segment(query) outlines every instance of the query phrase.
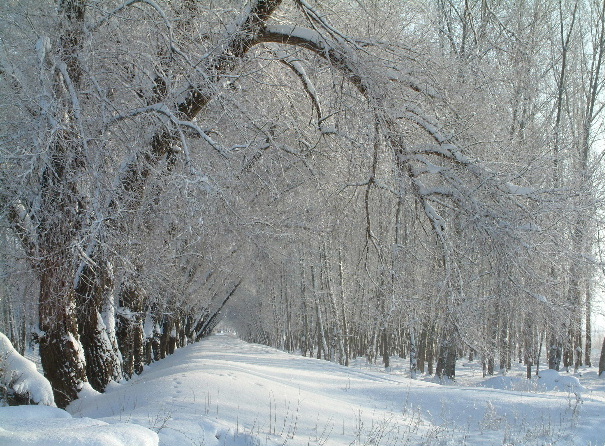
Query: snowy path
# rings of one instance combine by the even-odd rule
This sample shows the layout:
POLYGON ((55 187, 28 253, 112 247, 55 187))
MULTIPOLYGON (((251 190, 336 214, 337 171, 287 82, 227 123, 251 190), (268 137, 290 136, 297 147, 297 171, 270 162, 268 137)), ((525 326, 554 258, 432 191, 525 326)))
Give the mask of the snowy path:
POLYGON ((102 395, 91 395, 72 404, 68 410, 76 417, 85 416, 111 423, 130 422, 149 427, 158 432, 161 446, 208 445, 242 446, 253 445, 320 445, 379 444, 385 445, 414 444, 454 444, 483 445, 522 444, 605 445, 605 386, 603 380, 593 379, 598 389, 585 392, 582 401, 577 401, 574 394, 569 392, 512 391, 482 387, 462 387, 408 379, 400 375, 344 367, 324 361, 287 354, 264 346, 248 344, 228 335, 218 335, 178 351, 174 355, 147 368, 142 375, 124 384, 114 386, 102 395))

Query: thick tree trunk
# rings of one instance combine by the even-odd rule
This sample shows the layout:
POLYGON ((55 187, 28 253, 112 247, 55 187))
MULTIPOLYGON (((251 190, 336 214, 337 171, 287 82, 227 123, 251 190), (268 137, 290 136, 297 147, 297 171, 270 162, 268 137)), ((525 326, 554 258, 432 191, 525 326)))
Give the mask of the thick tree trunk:
POLYGON ((346 306, 346 297, 344 279, 343 264, 342 255, 342 251, 343 250, 339 249, 339 262, 338 266, 339 274, 340 295, 341 299, 340 306, 340 312, 342 331, 342 341, 344 353, 344 365, 349 367, 350 361, 350 353, 349 332, 347 319, 346 306))
POLYGON ((526 368, 526 375, 527 379, 531 379, 532 375, 532 368, 534 364, 535 351, 534 344, 534 328, 532 323, 530 320, 526 320, 524 329, 523 333, 524 339, 524 361, 526 368))
POLYGON ((390 352, 389 337, 387 331, 385 327, 381 328, 380 343, 380 349, 381 355, 383 359, 383 363, 386 370, 390 367, 390 352))
MULTIPOLYGON (((74 289, 74 264, 72 242, 76 239, 82 223, 81 219, 83 204, 78 188, 78 173, 82 166, 80 135, 73 127, 73 111, 68 105, 53 118, 61 122, 52 125, 62 129, 52 134, 45 157, 48 161, 41 175, 41 193, 38 213, 40 220, 36 228, 37 240, 24 241, 24 247, 28 252, 37 244, 38 250, 33 257, 34 269, 38 272, 40 280, 39 300, 40 356, 44 372, 53 389, 56 404, 60 407, 65 407, 76 398, 86 380, 86 362, 78 331, 76 308, 76 293, 74 289)), ((53 86, 56 103, 60 104, 70 86, 78 86, 81 76, 77 54, 81 45, 84 9, 84 2, 77 0, 63 0, 59 3, 60 23, 59 38, 53 51, 60 50, 61 63, 59 67, 61 74, 53 86)), ((40 52, 41 62, 50 70, 57 70, 57 62, 51 59, 50 52, 40 52)), ((64 103, 73 105, 73 98, 64 103)))
POLYGON ((153 361, 157 361, 162 358, 161 353, 161 329, 159 323, 159 321, 155 320, 154 323, 153 336, 151 342, 152 353, 153 357, 153 361))
POLYGON ((171 319, 167 316, 165 316, 161 326, 160 345, 160 351, 159 358, 163 359, 169 354, 169 343, 170 343, 169 339, 173 324, 171 319))
POLYGON ((52 156, 42 175, 42 183, 40 212, 41 218, 37 229, 38 235, 39 250, 36 257, 40 259, 34 266, 40 277, 39 302, 39 327, 42 332, 40 339, 40 356, 45 375, 53 388, 56 404, 60 407, 64 407, 77 398, 77 394, 86 380, 86 362, 78 331, 76 291, 74 289, 74 257, 72 251, 72 243, 77 237, 81 224, 77 211, 80 207, 77 185, 77 180, 74 175, 77 170, 79 160, 74 155, 80 148, 70 140, 75 136, 68 129, 57 134, 49 151, 52 156))
POLYGON ((564 343, 563 352, 563 364, 565 371, 569 371, 570 367, 572 367, 573 363, 573 335, 570 329, 569 331, 568 329, 567 338, 564 343))
MULTIPOLYGON (((114 327, 107 327, 102 315, 103 311, 113 311, 112 304, 106 300, 113 299, 113 278, 110 270, 111 266, 106 262, 99 262, 94 271, 90 265, 85 265, 82 271, 76 292, 78 329, 86 360, 86 368, 88 380, 92 387, 102 393, 111 380, 118 380, 121 376, 121 365, 116 341, 109 336, 114 327)), ((113 322, 113 317, 109 319, 109 323, 113 322)))
POLYGON ((69 263, 66 258, 56 257, 51 255, 43 260, 41 274, 39 304, 39 327, 42 333, 40 337, 40 354, 43 370, 53 389, 55 401, 58 407, 64 408, 72 401, 77 398, 77 394, 86 380, 86 364, 78 333, 75 309, 75 295, 71 285, 71 271, 64 266, 69 263))
POLYGON ((118 312, 116 332, 117 336, 119 349, 122 356, 122 372, 125 378, 128 379, 134 374, 134 361, 133 342, 130 329, 129 330, 130 322, 128 317, 118 312))
POLYGON ((436 373, 439 378, 445 377, 451 379, 455 379, 455 369, 457 354, 457 346, 452 335, 443 334, 445 335, 441 342, 437 365, 437 369, 436 373))
POLYGON ((423 327, 421 331, 420 338, 418 345, 418 353, 417 368, 421 373, 425 373, 425 363, 427 352, 427 344, 428 332, 426 328, 427 327, 423 327))
POLYGON ((507 320, 506 319, 501 321, 500 335, 499 338, 499 367, 501 372, 511 369, 511 354, 509 338, 509 325, 507 320))
POLYGON ((311 283, 313 291, 316 316, 317 349, 317 359, 322 359, 322 352, 323 354, 323 358, 327 360, 328 350, 327 341, 326 341, 323 321, 322 312, 320 306, 320 299, 315 276, 315 270, 313 266, 310 267, 311 275, 311 283))
POLYGON ((489 356, 487 360, 487 375, 493 376, 494 375, 495 365, 495 361, 493 357, 494 356, 489 356))
POLYGON ((123 373, 126 378, 130 378, 134 373, 139 374, 143 371, 144 357, 144 346, 145 342, 144 338, 143 319, 143 299, 135 285, 123 284, 120 290, 119 309, 117 319, 117 329, 116 331, 119 349, 122 355, 123 365, 123 373))
POLYGON ((547 354, 549 369, 556 370, 558 371, 560 368, 562 357, 562 346, 560 341, 557 335, 554 331, 554 328, 551 328, 551 332, 549 336, 549 341, 548 356, 547 354))
POLYGON ((171 328, 168 334, 167 354, 172 355, 175 351, 177 347, 178 320, 178 319, 172 321, 171 328))
POLYGON ((306 267, 304 260, 301 258, 299 265, 301 278, 300 276, 301 313, 302 311, 301 318, 302 329, 301 338, 301 347, 303 356, 307 356, 307 353, 311 358, 313 355, 313 349, 311 339, 312 335, 311 331, 308 311, 307 306, 307 296, 306 273, 305 275, 306 267))
POLYGON ((426 373, 429 375, 433 375, 435 372, 434 368, 435 366, 436 340, 436 326, 432 322, 427 332, 426 343, 425 357, 426 365, 426 373))
MULTIPOLYGON (((323 275, 331 313, 332 337, 332 343, 331 347, 332 353, 331 360, 335 359, 336 350, 338 353, 338 361, 341 365, 345 363, 346 356, 344 339, 346 322, 340 317, 344 312, 344 308, 340 312, 336 299, 336 293, 332 282, 331 267, 327 255, 328 249, 324 240, 320 254, 322 259, 323 275)), ((344 306, 344 301, 340 304, 344 306)))

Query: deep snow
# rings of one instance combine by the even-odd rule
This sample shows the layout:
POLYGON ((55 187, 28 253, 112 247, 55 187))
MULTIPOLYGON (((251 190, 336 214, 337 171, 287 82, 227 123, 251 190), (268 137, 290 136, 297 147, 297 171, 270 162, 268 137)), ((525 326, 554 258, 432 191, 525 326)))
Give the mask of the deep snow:
POLYGON ((52 407, 53 414, 41 418, 34 413, 8 418, 12 408, 0 410, 0 445, 26 444, 63 445, 153 445, 159 440, 161 446, 336 445, 596 445, 605 446, 605 379, 599 379, 593 369, 585 369, 578 375, 545 371, 532 382, 522 378, 523 369, 508 375, 483 379, 479 364, 460 361, 456 383, 439 384, 428 378, 409 380, 404 360, 393 359, 393 368, 387 372, 360 359, 348 368, 324 361, 287 354, 265 346, 245 343, 230 335, 217 335, 179 350, 171 357, 147 367, 143 374, 125 383, 112 385, 104 395, 87 391, 67 409, 73 418, 52 419, 57 414, 71 416, 52 407), (46 442, 36 442, 36 434, 46 442))
POLYGON ((10 341, 4 334, 0 332, 0 384, 7 388, 11 388, 18 394, 24 396, 28 396, 31 401, 38 404, 54 406, 54 399, 51 385, 37 369, 35 363, 22 356, 15 350, 10 341))

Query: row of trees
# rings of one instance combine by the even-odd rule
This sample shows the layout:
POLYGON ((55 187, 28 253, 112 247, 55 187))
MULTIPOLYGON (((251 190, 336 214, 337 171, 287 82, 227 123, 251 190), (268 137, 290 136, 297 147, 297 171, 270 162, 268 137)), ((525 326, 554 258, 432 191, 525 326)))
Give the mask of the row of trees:
POLYGON ((491 371, 496 360, 503 369, 521 354, 530 368, 538 359, 541 343, 548 343, 550 366, 578 366, 590 358, 590 319, 599 216, 599 154, 595 144, 600 134, 604 11, 599 2, 435 2, 334 2, 329 6, 305 0, 204 1, 8 1, 0 9, 0 95, 2 99, 0 193, 2 212, 2 297, 4 329, 23 350, 34 327, 43 365, 59 406, 68 405, 87 381, 101 392, 110 381, 140 373, 145 364, 209 333, 228 303, 233 322, 246 337, 344 363, 360 353, 374 357, 409 353, 416 369, 454 377, 454 360, 461 349, 478 353, 491 371))
MULTIPOLYGON (((232 315, 237 330, 254 340, 347 363, 351 356, 381 357, 387 366, 389 354, 410 354, 412 369, 454 377, 454 358, 463 352, 482 357, 487 373, 511 368, 511 361, 522 360, 530 370, 542 360, 548 367, 569 369, 591 364, 591 320, 593 295, 599 291, 596 275, 601 194, 598 142, 602 134, 603 4, 559 1, 512 4, 501 2, 442 2, 397 16, 398 21, 414 24, 415 47, 424 57, 414 59, 439 122, 447 122, 455 141, 464 140, 466 153, 482 160, 468 178, 468 171, 415 155, 412 176, 400 176, 400 162, 388 149, 364 160, 333 160, 313 195, 327 197, 321 208, 333 210, 302 244, 298 234, 266 259, 274 259, 268 281, 262 269, 248 293, 265 317, 252 323, 232 315), (426 205, 427 199, 447 224, 447 234, 441 234, 426 205), (421 198, 417 196, 428 183, 434 188, 421 198), (475 177, 484 183, 475 187, 475 177)), ((423 143, 422 135, 409 133, 405 136, 416 148, 423 143)), ((357 134, 358 154, 371 143, 357 134)), ((382 15, 373 13, 377 23, 388 23, 382 15)))

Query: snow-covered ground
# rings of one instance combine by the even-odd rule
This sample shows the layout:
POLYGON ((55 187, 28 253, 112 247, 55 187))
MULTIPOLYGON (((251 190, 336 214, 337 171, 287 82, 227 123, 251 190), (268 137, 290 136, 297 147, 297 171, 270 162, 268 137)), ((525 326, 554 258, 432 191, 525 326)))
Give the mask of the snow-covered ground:
POLYGON ((115 384, 104 394, 86 393, 69 407, 67 413, 55 408, 0 408, 0 445, 154 445, 170 446, 353 445, 563 445, 605 446, 605 379, 599 379, 595 369, 585 369, 578 375, 545 371, 540 379, 529 381, 522 378, 522 369, 503 377, 482 378, 480 363, 459 362, 456 383, 440 384, 428 379, 409 380, 404 360, 394 359, 392 369, 387 372, 360 359, 348 368, 324 361, 287 354, 265 346, 245 343, 230 335, 217 335, 179 350, 171 357, 147 367, 143 374, 123 384, 115 384))

